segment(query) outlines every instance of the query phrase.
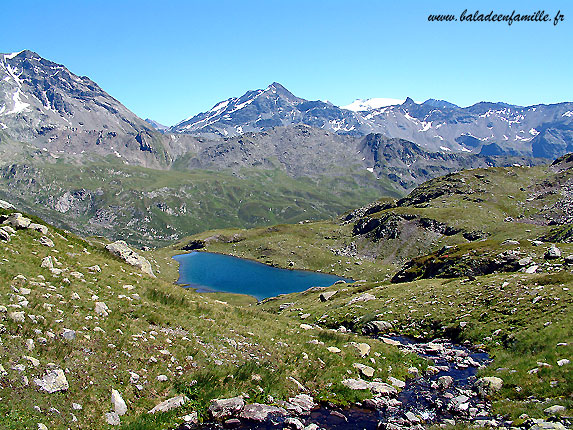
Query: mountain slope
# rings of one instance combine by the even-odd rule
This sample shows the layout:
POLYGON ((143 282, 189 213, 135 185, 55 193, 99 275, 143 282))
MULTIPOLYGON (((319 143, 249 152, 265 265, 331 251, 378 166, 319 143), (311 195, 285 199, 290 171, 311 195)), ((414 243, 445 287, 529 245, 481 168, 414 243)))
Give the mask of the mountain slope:
POLYGON ((31 143, 58 157, 79 158, 94 155, 111 155, 144 165, 157 165, 165 162, 168 156, 153 128, 104 91, 89 78, 76 76, 63 66, 45 59, 31 51, 26 50, 15 54, 0 54, 0 127, 15 140, 31 143))

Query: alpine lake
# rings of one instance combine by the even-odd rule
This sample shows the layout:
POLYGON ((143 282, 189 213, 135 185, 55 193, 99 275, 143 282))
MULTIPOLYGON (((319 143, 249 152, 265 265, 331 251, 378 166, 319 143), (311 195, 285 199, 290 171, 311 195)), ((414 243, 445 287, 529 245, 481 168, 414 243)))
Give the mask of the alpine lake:
POLYGON ((340 280, 351 282, 353 280, 333 275, 309 271, 284 269, 269 266, 258 262, 221 254, 194 251, 190 253, 177 255, 173 257, 179 264, 179 278, 177 283, 183 286, 193 288, 200 292, 223 292, 248 295, 252 296, 259 300, 280 295, 303 291, 312 287, 327 287, 340 280))

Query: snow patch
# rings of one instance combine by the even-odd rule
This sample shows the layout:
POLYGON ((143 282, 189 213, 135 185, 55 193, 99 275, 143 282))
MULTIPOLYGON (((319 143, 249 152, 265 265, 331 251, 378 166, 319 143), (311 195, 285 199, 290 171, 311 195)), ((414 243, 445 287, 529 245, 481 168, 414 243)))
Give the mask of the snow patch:
POLYGON ((440 146, 440 149, 443 151, 450 152, 451 150, 452 149, 442 146, 440 146))
POLYGON ((368 111, 384 107, 398 105, 404 103, 405 99, 381 98, 373 98, 369 99, 357 99, 350 104, 345 106, 341 106, 342 109, 344 109, 356 112, 368 111))
POLYGON ((572 117, 573 115, 573 111, 568 111, 564 113, 563 112, 562 117, 572 117))
POLYGON ((529 133, 533 136, 535 136, 539 134, 539 130, 538 132, 535 128, 531 128, 529 131, 529 133))
POLYGON ((367 168, 365 169, 371 173, 374 173, 374 168, 368 167, 370 168, 367 168))
POLYGON ((20 51, 18 52, 11 53, 9 54, 5 54, 4 57, 5 60, 12 59, 24 51, 20 51))

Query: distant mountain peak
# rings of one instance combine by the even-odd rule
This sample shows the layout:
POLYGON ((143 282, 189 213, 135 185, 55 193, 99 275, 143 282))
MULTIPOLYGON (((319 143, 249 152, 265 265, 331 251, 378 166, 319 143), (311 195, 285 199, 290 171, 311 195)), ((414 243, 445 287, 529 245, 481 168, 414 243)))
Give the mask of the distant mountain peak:
POLYGON ((341 108, 356 112, 362 112, 377 109, 384 107, 398 105, 404 103, 404 99, 384 98, 371 98, 369 99, 357 99, 349 105, 342 106, 341 108))

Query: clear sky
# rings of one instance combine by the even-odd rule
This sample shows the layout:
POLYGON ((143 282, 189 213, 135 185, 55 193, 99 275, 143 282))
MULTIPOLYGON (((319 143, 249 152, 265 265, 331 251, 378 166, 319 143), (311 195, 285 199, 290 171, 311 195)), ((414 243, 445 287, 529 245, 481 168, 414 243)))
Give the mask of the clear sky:
POLYGON ((338 105, 348 104, 357 98, 385 97, 402 99, 408 96, 421 101, 431 98, 442 99, 464 106, 481 101, 501 101, 521 105, 573 101, 573 4, 569 1, 446 1, 272 0, 202 0, 152 1, 138 0, 1 0, 0 53, 30 49, 53 61, 63 64, 76 74, 88 76, 139 116, 172 125, 189 116, 209 109, 219 101, 279 82, 296 95, 311 100, 328 100, 338 105), (428 22, 428 15, 440 13, 460 15, 465 8, 469 11, 531 14, 542 8, 549 14, 551 22, 533 23, 428 22), (559 9, 565 20, 554 27, 553 19, 559 9))

